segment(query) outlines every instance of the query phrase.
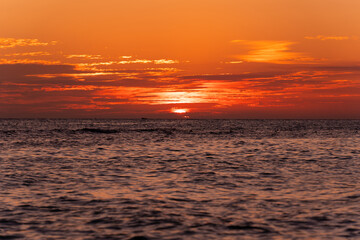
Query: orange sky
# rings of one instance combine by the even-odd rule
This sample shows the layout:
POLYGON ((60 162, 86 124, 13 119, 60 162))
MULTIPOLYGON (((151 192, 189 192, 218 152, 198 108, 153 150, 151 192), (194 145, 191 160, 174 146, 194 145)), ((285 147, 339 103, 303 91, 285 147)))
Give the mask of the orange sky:
POLYGON ((13 117, 134 118, 142 117, 165 118, 360 118, 360 0, 352 0, 150 0, 0 0, 0 117, 6 118, 13 117))

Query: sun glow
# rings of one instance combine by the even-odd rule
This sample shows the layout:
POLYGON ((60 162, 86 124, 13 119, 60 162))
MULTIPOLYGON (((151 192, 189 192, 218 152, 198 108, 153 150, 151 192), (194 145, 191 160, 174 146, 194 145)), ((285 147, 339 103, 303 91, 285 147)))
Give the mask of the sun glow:
POLYGON ((190 111, 187 109, 183 109, 173 108, 172 107, 171 112, 179 114, 184 114, 190 111))

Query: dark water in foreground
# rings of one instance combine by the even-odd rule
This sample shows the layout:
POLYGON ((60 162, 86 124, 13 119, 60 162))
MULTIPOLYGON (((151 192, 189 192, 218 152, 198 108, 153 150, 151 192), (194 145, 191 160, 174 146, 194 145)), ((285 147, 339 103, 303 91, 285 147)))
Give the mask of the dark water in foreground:
POLYGON ((132 120, 0 120, 0 239, 130 239, 136 236, 143 236, 150 239, 340 239, 346 238, 360 239, 360 121, 318 121, 250 120, 132 120))

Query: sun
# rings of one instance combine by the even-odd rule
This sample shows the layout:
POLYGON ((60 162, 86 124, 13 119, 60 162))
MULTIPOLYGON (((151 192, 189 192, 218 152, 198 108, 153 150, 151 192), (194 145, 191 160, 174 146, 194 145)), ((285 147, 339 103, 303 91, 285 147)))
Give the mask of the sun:
POLYGON ((172 108, 171 111, 171 112, 179 114, 184 114, 190 111, 189 110, 189 109, 172 108))

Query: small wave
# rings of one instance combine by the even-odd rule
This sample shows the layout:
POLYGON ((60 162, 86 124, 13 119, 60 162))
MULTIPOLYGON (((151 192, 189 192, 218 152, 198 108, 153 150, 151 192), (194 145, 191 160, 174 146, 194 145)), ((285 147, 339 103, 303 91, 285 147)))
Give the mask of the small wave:
POLYGON ((268 227, 261 226, 257 226, 252 223, 248 222, 247 222, 243 224, 233 225, 231 225, 227 227, 229 230, 240 230, 251 231, 255 231, 261 233, 270 233, 274 232, 273 230, 268 227))
POLYGON ((87 133, 91 133, 110 134, 124 132, 131 132, 150 133, 158 132, 156 133, 172 134, 177 131, 179 131, 178 129, 172 128, 150 128, 122 129, 111 129, 91 128, 83 128, 81 129, 76 130, 73 132, 87 133))
POLYGON ((177 131, 178 131, 177 129, 173 128, 149 128, 147 129, 133 129, 130 131, 141 132, 158 132, 168 134, 172 134, 177 131))
POLYGON ((77 131, 83 132, 98 133, 103 133, 107 134, 120 132, 118 130, 108 129, 91 128, 90 128, 84 128, 77 131))
POLYGON ((14 235, 0 235, 0 239, 6 239, 8 240, 13 239, 17 239, 24 238, 24 235, 16 234, 14 235))
POLYGON ((11 219, 0 219, 0 225, 19 225, 22 224, 17 221, 12 219, 11 219))

